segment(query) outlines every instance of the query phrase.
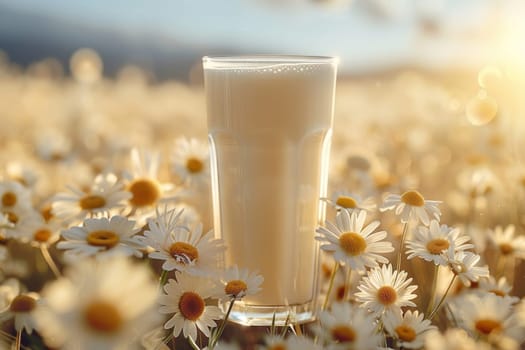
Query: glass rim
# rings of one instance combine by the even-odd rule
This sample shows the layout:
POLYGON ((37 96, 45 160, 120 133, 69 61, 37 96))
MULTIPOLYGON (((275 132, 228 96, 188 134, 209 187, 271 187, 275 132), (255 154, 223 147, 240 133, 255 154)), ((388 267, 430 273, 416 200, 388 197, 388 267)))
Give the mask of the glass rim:
POLYGON ((338 63, 339 58, 335 56, 320 56, 298 55, 248 55, 226 56, 222 56, 206 56, 202 57, 202 60, 204 68, 250 68, 277 65, 300 65, 323 64, 333 65, 338 63))

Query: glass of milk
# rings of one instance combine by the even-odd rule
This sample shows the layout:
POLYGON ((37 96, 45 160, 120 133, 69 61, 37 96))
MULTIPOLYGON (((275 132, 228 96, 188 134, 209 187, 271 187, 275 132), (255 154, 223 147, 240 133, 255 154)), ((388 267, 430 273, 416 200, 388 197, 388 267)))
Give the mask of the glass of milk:
POLYGON ((234 265, 259 272, 264 278, 261 292, 235 303, 229 320, 246 325, 270 325, 274 316, 277 325, 282 325, 287 318, 293 322, 306 322, 315 318, 318 265, 318 245, 314 239, 316 228, 324 216, 324 205, 319 199, 326 196, 328 165, 332 131, 337 59, 332 57, 276 56, 238 56, 234 57, 204 57, 203 62, 207 107, 208 134, 210 143, 214 223, 216 236, 223 238, 227 246, 223 267, 234 265))

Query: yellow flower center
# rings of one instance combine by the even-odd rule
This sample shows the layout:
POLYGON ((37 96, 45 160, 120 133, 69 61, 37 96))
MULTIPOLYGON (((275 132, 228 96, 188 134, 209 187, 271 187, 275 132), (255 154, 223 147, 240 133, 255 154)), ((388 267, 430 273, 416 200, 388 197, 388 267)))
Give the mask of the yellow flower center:
POLYGON ((225 287, 225 292, 227 295, 236 296, 243 295, 246 291, 247 290, 247 286, 245 282, 241 280, 232 280, 227 283, 225 287))
POLYGON ((336 300, 341 301, 343 301, 347 293, 348 288, 347 287, 346 285, 340 285, 342 286, 338 286, 335 293, 336 297, 336 300))
POLYGON ((426 244, 427 251, 434 255, 442 254, 441 253, 442 251, 448 249, 450 244, 448 240, 442 238, 438 238, 430 241, 426 244))
POLYGON ((283 344, 276 344, 271 346, 267 349, 272 350, 286 350, 286 346, 283 344))
POLYGON ((36 301, 33 297, 26 295, 22 294, 17 296, 12 300, 12 301, 9 308, 11 312, 18 313, 26 313, 30 312, 34 309, 36 308, 36 301))
POLYGON ((343 343, 349 342, 353 342, 356 338, 356 332, 351 328, 345 325, 336 325, 331 331, 332 338, 338 342, 343 343))
POLYGON ((395 331, 399 339, 403 341, 410 342, 414 340, 415 340, 417 334, 413 328, 406 325, 401 325, 397 327, 396 326, 395 331))
POLYGON ((43 219, 47 222, 49 222, 54 216, 52 211, 52 207, 51 205, 47 205, 41 209, 40 213, 43 219))
POLYGON ((480 319, 475 322, 475 329, 481 333, 485 335, 488 335, 494 331, 497 332, 501 330, 502 326, 500 322, 495 320, 489 319, 480 319))
POLYGON ((507 294, 503 291, 498 289, 491 289, 493 290, 489 290, 489 292, 501 297, 505 297, 506 295, 507 294))
POLYGON ((388 306, 395 303, 397 299, 397 293, 395 289, 390 286, 383 286, 378 289, 377 294, 377 298, 380 303, 386 306, 388 306))
POLYGON ((8 219, 10 223, 14 224, 18 223, 19 219, 18 215, 12 212, 6 212, 5 215, 7 215, 7 219, 8 219))
POLYGON ((185 242, 175 242, 169 247, 169 251, 170 255, 176 259, 180 263, 188 264, 198 259, 199 255, 198 249, 192 245, 185 242))
POLYGON ((52 232, 49 230, 45 228, 41 228, 43 229, 39 229, 34 233, 33 237, 36 242, 40 242, 42 243, 47 242, 52 235, 52 232))
POLYGON ((157 182, 151 179, 137 179, 131 183, 128 189, 132 194, 132 198, 128 201, 135 207, 140 207, 152 205, 156 203, 161 196, 161 192, 159 186, 157 182))
POLYGON ((84 210, 90 210, 94 209, 101 208, 105 205, 106 205, 106 201, 104 197, 97 195, 86 195, 86 196, 80 199, 79 203, 80 207, 84 210))
POLYGON ((199 159, 195 158, 189 158, 186 163, 186 167, 189 172, 194 174, 202 171, 204 166, 203 162, 199 159))
POLYGON ((341 207, 349 209, 353 209, 357 208, 357 202, 352 198, 348 196, 339 196, 336 201, 336 205, 337 205, 341 207))
POLYGON ((511 244, 507 243, 501 243, 499 246, 501 254, 505 255, 509 255, 513 253, 514 249, 511 244))
POLYGON ((96 231, 93 231, 88 234, 86 239, 87 243, 93 246, 105 247, 109 249, 113 247, 119 243, 120 239, 118 235, 111 231, 105 230, 100 230, 96 231))
POLYGON ((124 325, 124 321, 120 311, 112 304, 104 301, 93 301, 85 309, 83 314, 85 322, 92 330, 103 333, 115 333, 124 325))
POLYGON ((331 266, 326 263, 323 262, 321 266, 322 272, 323 277, 325 278, 329 278, 331 276, 332 268, 331 266))
POLYGON ((341 248, 348 254, 352 256, 357 256, 361 254, 366 250, 367 244, 364 238, 360 235, 356 233, 352 232, 344 232, 339 238, 339 243, 341 248))
POLYGON ((392 175, 388 174, 378 174, 374 176, 374 182, 377 189, 382 190, 386 189, 391 186, 395 183, 395 179, 392 175))
POLYGON ((191 321, 195 321, 199 319, 199 318, 203 313, 205 309, 205 303, 203 299, 199 294, 192 292, 185 292, 181 297, 178 305, 180 311, 185 318, 191 321))
POLYGON ((413 206, 419 207, 424 206, 425 202, 424 198, 418 191, 412 190, 406 192, 402 194, 401 199, 401 201, 408 205, 413 206))
POLYGON ((14 206, 17 202, 17 197, 15 193, 11 192, 5 192, 2 197, 2 204, 7 207, 14 206))

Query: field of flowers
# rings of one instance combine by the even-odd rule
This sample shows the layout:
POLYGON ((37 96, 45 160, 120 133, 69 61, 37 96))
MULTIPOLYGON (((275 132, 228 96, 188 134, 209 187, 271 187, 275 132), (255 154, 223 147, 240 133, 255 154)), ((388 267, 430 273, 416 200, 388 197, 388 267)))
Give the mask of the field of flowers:
POLYGON ((226 322, 231 305, 264 288, 264 277, 239 265, 218 268, 217 263, 226 245, 213 235, 204 92, 201 84, 172 81, 154 82, 137 67, 125 66, 115 78, 104 78, 101 58, 91 50, 79 50, 72 56, 68 73, 55 59, 38 62, 23 70, 0 53, 0 349, 400 349, 521 349, 525 341, 525 172, 525 77, 509 67, 486 66, 478 72, 424 72, 407 69, 375 76, 344 78, 338 80, 329 190, 327 221, 319 226, 316 237, 322 256, 318 320, 309 324, 294 324, 292 314, 288 326, 248 329, 226 322))

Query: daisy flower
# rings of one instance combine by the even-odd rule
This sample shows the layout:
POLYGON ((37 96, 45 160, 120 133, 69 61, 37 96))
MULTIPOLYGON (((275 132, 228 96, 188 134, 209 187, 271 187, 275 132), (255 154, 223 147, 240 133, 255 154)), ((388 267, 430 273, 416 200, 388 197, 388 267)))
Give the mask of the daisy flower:
POLYGON ((494 173, 486 167, 482 169, 477 169, 474 171, 469 173, 463 181, 462 180, 461 186, 469 197, 476 202, 476 200, 487 196, 495 192, 496 182, 496 177, 494 173))
POLYGON ((8 224, 3 226, 3 230, 4 238, 10 238, 21 241, 24 241, 27 235, 24 229, 27 224, 36 220, 40 217, 39 213, 31 207, 26 207, 18 206, 14 207, 3 213, 4 218, 7 218, 8 224))
POLYGON ((182 212, 169 211, 155 219, 148 220, 148 229, 144 233, 143 243, 151 247, 154 251, 149 254, 150 259, 164 260, 162 267, 163 270, 168 271, 176 270, 186 272, 192 274, 204 274, 217 268, 219 258, 225 249, 222 239, 214 239, 212 230, 202 235, 202 224, 198 224, 192 232, 184 226, 178 226, 177 222, 182 212))
POLYGON ((9 307, 0 313, 0 323, 14 318, 14 328, 19 332, 25 330, 28 334, 32 333, 34 329, 39 329, 35 319, 35 314, 41 306, 41 300, 38 294, 33 292, 22 293, 15 296, 10 302, 9 307))
POLYGON ((19 183, 15 181, 0 181, 0 234, 5 238, 21 239, 23 233, 20 229, 20 225, 24 222, 30 220, 35 216, 38 215, 32 206, 31 192, 19 183))
POLYGON ((146 213, 162 202, 172 199, 166 195, 173 189, 173 185, 166 183, 161 183, 158 178, 160 157, 158 153, 144 152, 142 157, 137 149, 132 149, 131 153, 132 169, 132 173, 125 176, 127 180, 126 190, 132 193, 128 203, 134 210, 146 213))
MULTIPOLYGON (((189 228, 195 227, 197 225, 202 222, 201 213, 193 206, 187 203, 182 201, 178 201, 176 205, 168 204, 164 206, 163 213, 173 210, 181 212, 180 216, 177 221, 178 226, 183 226, 189 228)), ((182 200, 184 190, 181 190, 180 194, 182 200)), ((157 218, 160 214, 157 210, 156 216, 157 218)))
POLYGON ((360 210, 365 210, 371 212, 375 210, 376 206, 374 198, 370 197, 366 198, 363 198, 357 194, 353 194, 347 191, 338 191, 334 193, 331 199, 325 198, 326 201, 337 209, 345 209, 349 211, 360 210))
POLYGON ((496 226, 490 233, 488 236, 490 243, 499 250, 500 254, 505 257, 512 256, 516 256, 525 259, 525 236, 515 236, 515 226, 511 224, 504 228, 500 226, 496 226))
POLYGON ((392 266, 389 264, 371 270, 368 275, 364 277, 358 288, 359 292, 355 294, 358 302, 362 303, 362 306, 368 308, 376 315, 380 315, 391 312, 401 312, 401 308, 407 306, 416 306, 411 300, 418 296, 412 293, 417 289, 417 286, 411 286, 412 278, 407 278, 408 274, 404 271, 393 271, 392 266))
POLYGON ((185 338, 189 337, 196 341, 197 338, 197 327, 205 336, 209 338, 211 334, 209 329, 217 326, 215 321, 222 318, 223 314, 219 307, 211 305, 206 305, 206 299, 210 297, 213 293, 213 287, 209 281, 205 279, 185 274, 180 274, 177 281, 170 279, 164 287, 164 294, 160 296, 159 301, 161 305, 159 312, 163 314, 174 314, 164 325, 165 330, 173 328, 173 336, 176 337, 182 332, 185 338))
POLYGON ((430 222, 430 216, 439 221, 441 213, 438 206, 442 201, 429 200, 425 200, 423 196, 416 190, 410 190, 405 192, 401 195, 391 194, 386 197, 383 204, 380 208, 380 211, 395 210, 395 214, 400 216, 401 222, 406 223, 410 221, 421 221, 424 225, 428 226, 430 222))
POLYGON ((326 221, 326 227, 319 227, 316 232, 320 234, 314 238, 322 243, 321 249, 328 252, 333 252, 335 260, 349 266, 353 269, 362 271, 369 267, 374 267, 381 263, 387 263, 388 259, 378 254, 388 253, 394 251, 392 244, 387 241, 383 241, 387 235, 386 231, 373 232, 380 225, 380 221, 375 221, 365 226, 366 215, 366 211, 350 212, 343 210, 336 215, 336 225, 326 221))
POLYGON ((489 271, 487 266, 477 266, 477 265, 481 258, 479 255, 471 252, 457 251, 452 243, 444 255, 452 272, 456 275, 465 286, 470 286, 472 282, 478 282, 480 278, 489 276, 489 271))
POLYGON ((183 181, 192 184, 196 183, 199 184, 209 182, 209 154, 208 145, 194 138, 189 139, 182 137, 175 140, 175 149, 172 158, 172 170, 175 175, 183 181))
POLYGON ((154 328, 159 320, 155 309, 157 297, 157 285, 150 269, 144 264, 135 263, 123 256, 102 261, 88 259, 75 264, 65 272, 65 276, 47 285, 42 292, 50 311, 38 314, 38 322, 47 324, 43 336, 47 344, 54 347, 63 346, 64 349, 100 349, 137 349, 140 338, 144 331, 154 328))
POLYGON ((510 298, 514 304, 515 303, 519 302, 520 298, 515 296, 510 295, 513 287, 507 281, 505 277, 501 277, 497 282, 493 276, 489 276, 486 278, 480 278, 479 283, 479 290, 482 291, 492 293, 498 296, 505 298, 510 298))
POLYGON ((71 156, 73 147, 71 139, 63 132, 59 131, 61 129, 55 128, 47 128, 45 129, 40 129, 37 134, 35 140, 33 140, 35 147, 36 154, 43 160, 48 161, 59 161, 67 159, 71 156))
POLYGON ((467 334, 465 330, 458 328, 448 328, 443 334, 436 330, 431 330, 425 333, 425 345, 424 349, 429 350, 491 350, 491 347, 487 344, 477 342, 467 334))
POLYGON ((44 259, 55 276, 60 276, 60 271, 49 252, 49 247, 60 239, 60 227, 58 222, 54 221, 47 222, 39 215, 33 217, 33 218, 22 223, 18 229, 21 233, 20 241, 25 242, 23 243, 29 242, 31 246, 39 248, 44 259))
POLYGON ((137 237, 143 242, 144 245, 148 246, 149 250, 153 251, 159 248, 167 238, 174 232, 178 230, 189 230, 187 226, 181 223, 181 218, 185 209, 180 209, 175 208, 169 209, 166 204, 161 212, 158 207, 155 210, 155 216, 146 219, 146 227, 148 228, 145 232, 147 235, 137 237))
POLYGON ((263 277, 255 272, 251 272, 247 269, 239 269, 236 265, 229 268, 223 272, 221 277, 216 282, 216 289, 215 296, 219 299, 225 301, 229 301, 233 299, 240 300, 245 296, 257 294, 261 289, 261 284, 265 281, 263 277))
POLYGON ((430 223, 429 227, 423 226, 419 226, 416 231, 415 235, 412 240, 406 241, 408 260, 417 257, 430 261, 437 265, 447 265, 447 262, 442 253, 448 249, 452 243, 455 247, 456 251, 461 251, 475 247, 468 242, 470 238, 465 235, 461 235, 459 228, 452 228, 445 225, 440 226, 438 221, 432 220, 430 223))
POLYGON ((0 313, 3 313, 9 310, 12 300, 18 295, 20 294, 20 288, 21 290, 20 284, 18 280, 13 278, 9 278, 0 284, 0 313))
POLYGON ((380 343, 380 337, 375 331, 374 323, 374 318, 363 309, 346 302, 335 302, 332 306, 330 311, 322 311, 319 316, 320 326, 316 330, 319 336, 330 348, 350 349, 375 350, 380 343))
POLYGON ((46 245, 49 246, 56 242, 60 237, 60 228, 59 224, 55 221, 51 222, 45 222, 41 215, 35 215, 22 223, 19 228, 21 235, 20 240, 24 242, 30 242, 32 246, 38 247, 42 245, 46 245))
POLYGON ((59 218, 65 220, 81 220, 89 216, 109 216, 114 209, 123 208, 125 205, 125 201, 131 198, 131 193, 124 190, 123 184, 118 181, 117 177, 113 174, 98 175, 95 179, 88 192, 77 188, 69 187, 70 193, 59 193, 53 198, 52 207, 53 214, 59 218))
POLYGON ((512 303, 510 299, 503 298, 491 293, 489 293, 482 296, 475 294, 466 295, 452 304, 452 309, 455 316, 466 330, 476 336, 487 337, 492 334, 505 334, 506 329, 511 326, 510 322, 512 313, 512 303))
POLYGON ((20 207, 27 208, 31 207, 31 194, 30 190, 25 187, 18 182, 14 181, 0 181, 0 211, 5 213, 11 211, 15 208, 20 207))
POLYGON ((97 218, 85 219, 82 226, 73 227, 62 232, 62 237, 65 239, 57 244, 57 248, 66 250, 65 257, 72 260, 78 258, 82 258, 90 256, 94 256, 101 259, 117 255, 125 255, 127 256, 134 255, 141 258, 144 246, 141 242, 135 235, 139 230, 135 225, 135 221, 130 220, 122 216, 114 216, 110 218, 97 218))
POLYGON ((38 182, 39 178, 41 174, 37 171, 39 163, 31 162, 30 163, 29 159, 25 159, 22 161, 12 161, 8 162, 5 169, 7 177, 16 181, 29 188, 33 188, 38 182))
POLYGON ((424 345, 425 333, 430 330, 437 328, 428 320, 424 319, 424 315, 419 313, 417 310, 413 312, 409 310, 402 314, 398 313, 390 313, 383 318, 384 325, 388 333, 395 339, 398 348, 411 349, 419 349, 424 345))

